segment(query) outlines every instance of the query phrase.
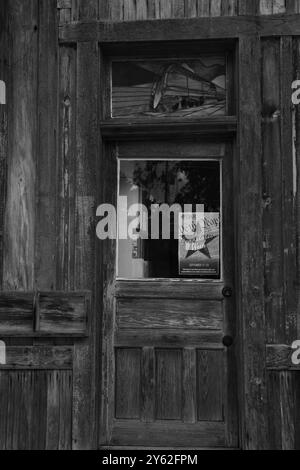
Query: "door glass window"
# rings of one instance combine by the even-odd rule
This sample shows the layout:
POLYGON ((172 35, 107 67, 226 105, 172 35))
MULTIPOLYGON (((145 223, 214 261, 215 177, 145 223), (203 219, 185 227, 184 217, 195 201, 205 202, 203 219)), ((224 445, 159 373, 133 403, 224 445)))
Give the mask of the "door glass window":
POLYGON ((112 117, 139 117, 143 116, 154 117, 179 117, 190 118, 219 116, 226 114, 226 54, 218 56, 203 56, 196 59, 152 60, 144 61, 138 60, 116 61, 112 62, 112 117))
POLYGON ((193 160, 119 160, 118 209, 118 277, 128 279, 175 278, 221 279, 221 166, 219 161, 203 160, 199 161, 193 160))

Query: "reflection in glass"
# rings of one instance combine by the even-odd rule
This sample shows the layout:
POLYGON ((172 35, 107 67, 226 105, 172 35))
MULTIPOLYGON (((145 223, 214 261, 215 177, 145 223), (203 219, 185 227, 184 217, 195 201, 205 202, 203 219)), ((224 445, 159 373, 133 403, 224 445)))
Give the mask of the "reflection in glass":
POLYGON ((148 116, 157 117, 171 116, 176 117, 203 117, 225 115, 226 111, 226 67, 225 56, 204 56, 198 59, 182 60, 138 61, 112 62, 112 117, 119 117, 148 116))
MULTIPOLYGON (((129 239, 118 240, 118 277, 131 279, 150 278, 179 278, 186 277, 214 279, 220 279, 220 163, 216 161, 172 161, 120 160, 119 171, 119 201, 126 196, 128 208, 136 204, 144 204, 148 219, 145 227, 137 224, 135 228, 136 240, 129 239), (160 220, 158 239, 153 239, 151 208, 155 205, 161 207, 162 203, 171 206, 178 204, 181 208, 179 213, 170 214, 170 239, 163 239, 163 221, 160 220), (201 206, 200 222, 197 226, 196 211, 201 206), (190 205, 190 211, 183 215, 184 205, 190 205)), ((128 224, 132 224, 141 214, 136 211, 128 219, 128 224)))

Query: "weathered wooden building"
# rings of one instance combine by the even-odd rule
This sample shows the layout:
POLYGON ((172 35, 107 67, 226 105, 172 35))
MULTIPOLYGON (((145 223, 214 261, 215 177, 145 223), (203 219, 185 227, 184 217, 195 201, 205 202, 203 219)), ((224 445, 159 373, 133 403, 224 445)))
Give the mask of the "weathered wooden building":
POLYGON ((0 78, 6 85, 6 104, 0 104, 0 339, 5 356, 0 365, 0 449, 91 449, 103 447, 289 449, 300 449, 300 366, 292 362, 292 344, 300 338, 299 290, 300 282, 300 107, 292 103, 292 83, 300 78, 300 0, 2 0, 0 7, 0 78), (175 276, 169 265, 162 275, 135 253, 136 271, 131 273, 125 247, 118 251, 116 240, 99 241, 96 235, 96 208, 102 203, 117 203, 121 162, 156 160, 163 162, 184 161, 211 174, 222 169, 213 190, 219 194, 219 210, 222 214, 222 274, 216 279, 197 279, 175 276), (157 101, 148 113, 139 112, 145 104, 145 83, 155 76, 157 101), (170 76, 182 90, 185 81, 201 83, 201 92, 179 92, 172 83, 166 93, 170 76), (214 106, 214 112, 199 116, 195 109, 214 106), (163 64, 164 75, 159 83, 155 64, 163 64), (121 259, 122 277, 116 272, 117 256, 121 259), (219 71, 209 75, 218 60, 219 71), (219 75, 225 75, 225 80, 211 81, 219 75), (137 74, 148 79, 138 83, 137 74), (129 109, 134 101, 138 112, 129 109), (205 80, 199 78, 205 67, 205 80))

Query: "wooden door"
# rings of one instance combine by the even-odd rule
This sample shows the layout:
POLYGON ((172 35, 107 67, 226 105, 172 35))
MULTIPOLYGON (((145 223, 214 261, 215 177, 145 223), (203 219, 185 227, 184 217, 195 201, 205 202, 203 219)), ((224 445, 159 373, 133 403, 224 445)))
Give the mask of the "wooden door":
MULTIPOLYGON (((219 166, 220 210, 220 276, 154 278, 148 273, 148 278, 137 279, 139 270, 131 271, 131 278, 126 279, 126 271, 116 271, 116 257, 124 257, 124 247, 111 240, 104 242, 103 255, 104 290, 102 378, 101 446, 183 448, 215 448, 238 447, 237 423, 236 336, 236 315, 234 295, 234 235, 233 158, 229 144, 187 143, 124 143, 108 152, 104 172, 104 197, 115 203, 117 195, 118 168, 123 159, 133 161, 141 156, 148 161, 159 156, 160 160, 192 162, 212 162, 219 166)), ((129 278, 131 269, 127 260, 129 278)))

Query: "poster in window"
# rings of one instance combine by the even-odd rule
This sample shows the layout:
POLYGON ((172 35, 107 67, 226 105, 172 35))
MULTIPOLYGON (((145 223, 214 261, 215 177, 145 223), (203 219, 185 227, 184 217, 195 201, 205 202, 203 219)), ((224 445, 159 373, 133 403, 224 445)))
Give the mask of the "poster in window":
POLYGON ((179 276, 188 276, 204 278, 220 278, 220 213, 179 213, 179 276))

